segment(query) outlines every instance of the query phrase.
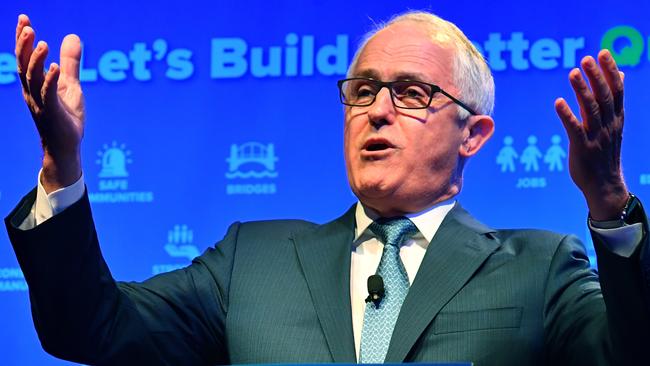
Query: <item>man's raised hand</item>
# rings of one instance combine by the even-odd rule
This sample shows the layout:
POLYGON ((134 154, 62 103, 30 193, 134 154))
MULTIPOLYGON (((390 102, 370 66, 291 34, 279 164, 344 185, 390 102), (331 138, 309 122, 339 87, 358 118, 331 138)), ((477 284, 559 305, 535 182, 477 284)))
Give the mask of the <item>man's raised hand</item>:
POLYGON ((48 44, 40 40, 34 49, 35 33, 27 16, 20 14, 16 30, 16 46, 15 50, 18 74, 21 82, 23 95, 38 130, 44 151, 42 183, 48 193, 71 184, 78 180, 81 174, 80 145, 83 136, 85 116, 84 99, 79 80, 79 69, 81 53, 81 45, 79 37, 75 35, 67 35, 62 42, 60 53, 60 66, 53 62, 44 73, 44 64, 49 51, 48 44))
POLYGON ((571 177, 586 198, 592 219, 601 221, 615 219, 619 217, 629 195, 622 175, 621 160, 621 147, 624 118, 623 96, 624 92, 623 77, 609 51, 603 49, 598 55, 598 65, 591 55, 582 59, 581 66, 588 79, 588 85, 579 69, 573 69, 569 74, 569 80, 578 101, 582 121, 578 120, 564 99, 558 98, 555 103, 556 111, 564 125, 570 141, 569 166, 571 177))

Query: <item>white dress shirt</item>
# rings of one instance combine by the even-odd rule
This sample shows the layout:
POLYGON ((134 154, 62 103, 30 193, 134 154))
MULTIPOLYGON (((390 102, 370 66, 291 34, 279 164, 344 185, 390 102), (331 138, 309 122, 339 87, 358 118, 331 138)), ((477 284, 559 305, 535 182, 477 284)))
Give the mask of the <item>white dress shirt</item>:
MULTIPOLYGON (((367 287, 367 278, 376 273, 384 246, 368 228, 371 222, 379 216, 358 202, 356 208, 356 224, 354 241, 351 249, 350 290, 353 330, 356 354, 358 360, 366 298, 368 294, 367 287)), ((420 231, 400 247, 400 256, 409 278, 409 284, 413 283, 428 246, 445 217, 455 204, 455 200, 448 200, 419 213, 407 215, 420 231)), ((85 190, 83 175, 74 184, 47 194, 40 181, 41 173, 39 172, 38 186, 35 203, 30 213, 21 224, 19 228, 23 230, 31 229, 64 210, 83 197, 85 190)), ((599 236, 608 249, 619 256, 628 257, 635 251, 643 236, 642 223, 627 225, 617 221, 597 222, 590 219, 589 228, 599 236)))

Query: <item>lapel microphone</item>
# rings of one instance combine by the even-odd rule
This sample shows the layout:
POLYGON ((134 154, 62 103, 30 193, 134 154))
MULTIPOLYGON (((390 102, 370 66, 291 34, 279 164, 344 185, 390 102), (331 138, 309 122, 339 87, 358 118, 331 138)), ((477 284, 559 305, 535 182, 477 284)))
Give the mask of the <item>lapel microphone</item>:
POLYGON ((369 294, 365 301, 366 303, 373 302, 376 308, 378 309, 379 305, 383 298, 385 294, 384 282, 381 276, 377 274, 368 277, 367 285, 369 294))

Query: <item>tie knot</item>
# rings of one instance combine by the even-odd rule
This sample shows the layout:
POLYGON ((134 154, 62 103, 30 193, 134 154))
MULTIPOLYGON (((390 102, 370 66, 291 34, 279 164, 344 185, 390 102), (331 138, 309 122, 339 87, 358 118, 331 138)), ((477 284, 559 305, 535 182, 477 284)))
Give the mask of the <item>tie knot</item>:
POLYGON ((390 245, 398 247, 408 238, 418 232, 418 230, 411 220, 405 217, 397 217, 393 218, 381 218, 370 224, 369 229, 386 245, 390 245))

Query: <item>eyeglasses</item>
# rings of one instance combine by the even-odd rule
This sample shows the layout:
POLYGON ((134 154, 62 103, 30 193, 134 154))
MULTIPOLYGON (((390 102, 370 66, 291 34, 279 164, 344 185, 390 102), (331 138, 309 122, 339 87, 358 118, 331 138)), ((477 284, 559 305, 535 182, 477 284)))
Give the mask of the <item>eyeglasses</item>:
POLYGON ((368 78, 350 78, 337 81, 337 83, 340 93, 340 100, 345 105, 362 107, 371 105, 382 88, 387 87, 390 92, 392 102, 395 107, 405 109, 425 109, 429 107, 435 93, 439 92, 466 110, 472 115, 478 115, 474 110, 436 85, 414 80, 402 80, 385 82, 368 78))

